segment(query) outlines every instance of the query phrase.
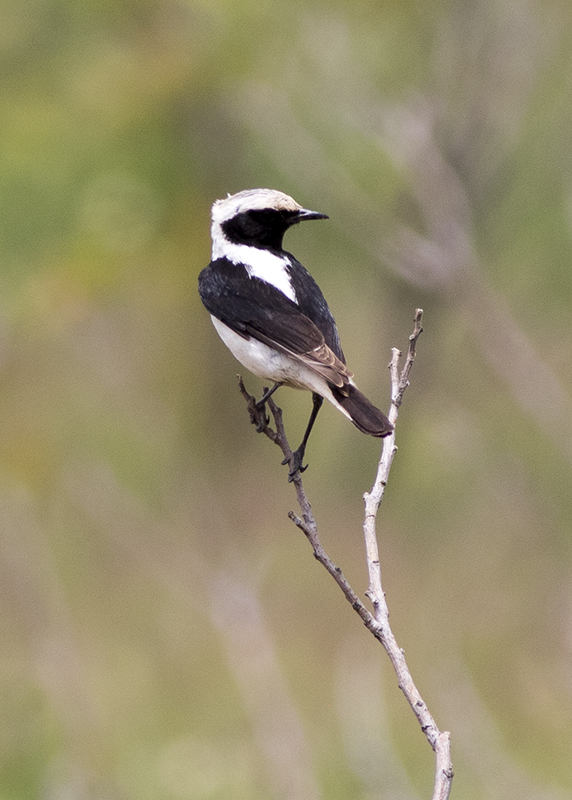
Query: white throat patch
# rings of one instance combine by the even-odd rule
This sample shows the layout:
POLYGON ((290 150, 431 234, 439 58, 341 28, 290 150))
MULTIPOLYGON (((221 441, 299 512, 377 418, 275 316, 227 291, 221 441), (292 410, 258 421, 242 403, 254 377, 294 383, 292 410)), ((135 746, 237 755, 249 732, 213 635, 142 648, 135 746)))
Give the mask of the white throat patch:
POLYGON ((250 277, 256 277, 274 286, 291 300, 297 303, 297 299, 287 267, 291 264, 287 257, 274 254, 266 250, 247 245, 230 243, 222 234, 213 239, 212 260, 224 257, 234 264, 242 264, 246 269, 250 277))

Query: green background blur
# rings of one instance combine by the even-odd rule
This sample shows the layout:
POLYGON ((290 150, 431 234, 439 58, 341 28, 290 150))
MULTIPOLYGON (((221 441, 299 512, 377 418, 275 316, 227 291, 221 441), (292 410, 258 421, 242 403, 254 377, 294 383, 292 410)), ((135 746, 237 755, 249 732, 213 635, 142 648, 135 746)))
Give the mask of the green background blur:
MULTIPOLYGON (((425 329, 397 428, 398 451, 378 524, 385 584, 395 633, 437 724, 453 733, 454 798, 572 798, 572 327, 572 8, 565 0, 412 1, 142 0, 3 0, 0 5, 0 800, 184 800, 325 800, 430 797, 434 760, 381 650, 315 560, 304 537, 285 517, 295 502, 277 449, 252 429, 236 385, 237 364, 218 339, 196 292, 197 273, 210 261, 210 203, 227 193, 260 186, 282 189, 331 220, 293 229, 285 243, 315 274, 338 321, 346 355, 362 389, 382 408, 388 407, 390 347, 406 348, 415 306, 425 308, 425 329)), ((305 484, 327 549, 361 594, 367 587, 362 535, 362 493, 371 487, 380 448, 329 407, 323 410, 308 448, 305 484)), ((285 390, 278 394, 293 445, 297 444, 311 406, 309 395, 285 390)), ((259 393, 261 382, 245 374, 249 389, 259 393)))

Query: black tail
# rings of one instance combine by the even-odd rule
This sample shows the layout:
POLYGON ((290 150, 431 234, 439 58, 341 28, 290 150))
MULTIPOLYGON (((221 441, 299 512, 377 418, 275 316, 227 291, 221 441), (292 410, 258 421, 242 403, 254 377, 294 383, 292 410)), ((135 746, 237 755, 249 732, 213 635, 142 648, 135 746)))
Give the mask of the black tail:
POLYGON ((353 385, 347 385, 341 390, 336 387, 330 387, 336 400, 340 405, 350 416, 352 422, 359 430, 366 434, 377 437, 383 437, 388 435, 393 431, 393 427, 385 415, 378 409, 353 385))

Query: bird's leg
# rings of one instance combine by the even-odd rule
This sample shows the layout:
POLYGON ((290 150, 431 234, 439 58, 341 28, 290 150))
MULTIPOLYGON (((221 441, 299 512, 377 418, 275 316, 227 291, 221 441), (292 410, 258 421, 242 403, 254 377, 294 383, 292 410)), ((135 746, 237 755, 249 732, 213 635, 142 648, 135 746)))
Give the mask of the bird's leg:
POLYGON ((281 382, 276 382, 270 389, 266 388, 264 391, 263 395, 260 400, 256 402, 255 406, 256 406, 257 410, 263 410, 264 406, 266 402, 282 384, 281 382))
POLYGON ((298 472, 303 472, 307 469, 307 465, 303 467, 303 462, 306 446, 312 429, 320 409, 323 403, 323 398, 319 395, 313 392, 313 407, 302 442, 296 451, 293 452, 291 461, 285 458, 282 464, 290 463, 290 467, 288 479, 290 483, 298 472))

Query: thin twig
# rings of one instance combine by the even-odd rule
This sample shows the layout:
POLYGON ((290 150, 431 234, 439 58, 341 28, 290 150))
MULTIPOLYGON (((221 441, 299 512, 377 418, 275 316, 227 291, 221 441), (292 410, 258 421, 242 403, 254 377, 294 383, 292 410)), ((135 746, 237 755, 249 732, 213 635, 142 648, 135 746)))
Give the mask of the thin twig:
POLYGON ((397 450, 395 443, 395 428, 404 393, 409 383, 409 375, 415 358, 417 342, 422 331, 422 309, 417 309, 414 321, 414 330, 409 339, 409 346, 404 366, 400 372, 399 368, 401 355, 400 351, 394 348, 390 365, 392 396, 389 418, 394 426, 394 431, 384 439, 381 455, 372 491, 364 494, 365 510, 364 533, 369 581, 369 588, 366 594, 372 603, 376 620, 380 627, 380 639, 392 663, 398 679, 398 684, 415 714, 424 733, 436 755, 436 773, 433 800, 444 800, 449 796, 453 772, 450 756, 450 736, 448 732, 440 732, 413 680, 402 649, 398 646, 389 623, 389 612, 383 589, 376 528, 377 513, 383 498, 394 456, 397 450))
MULTIPOLYGON (((364 494, 365 508, 364 532, 369 579, 369 586, 366 595, 373 605, 374 613, 370 612, 344 576, 341 570, 328 556, 319 539, 316 520, 304 489, 300 472, 294 474, 293 481, 302 518, 291 511, 288 516, 304 534, 310 543, 315 557, 334 579, 366 627, 383 646, 391 661, 398 679, 398 684, 417 718, 423 732, 436 755, 436 771, 433 800, 447 800, 450 793, 453 771, 450 755, 450 734, 439 730, 412 678, 402 650, 397 643, 389 623, 389 613, 383 590, 376 531, 377 512, 382 501, 396 447, 394 430, 384 441, 375 481, 371 492, 364 494)), ((409 338, 409 345, 404 367, 399 371, 401 352, 394 347, 390 364, 392 395, 389 419, 395 426, 405 390, 409 384, 409 375, 415 358, 417 342, 422 331, 422 309, 416 309, 413 332, 409 338)), ((271 428, 264 409, 257 409, 255 398, 249 394, 239 376, 239 389, 246 400, 251 422, 281 449, 285 460, 289 462, 293 456, 284 429, 282 411, 271 397, 267 402, 277 430, 271 428)))

